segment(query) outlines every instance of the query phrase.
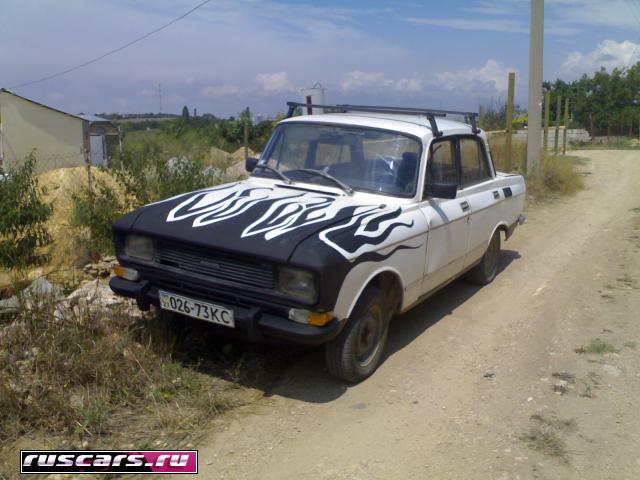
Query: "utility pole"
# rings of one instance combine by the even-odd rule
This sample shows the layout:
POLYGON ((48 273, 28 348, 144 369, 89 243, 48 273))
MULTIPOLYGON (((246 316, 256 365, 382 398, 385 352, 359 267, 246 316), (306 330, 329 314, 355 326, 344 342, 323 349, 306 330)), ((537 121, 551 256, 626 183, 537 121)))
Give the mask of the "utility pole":
POLYGON ((569 122, 569 113, 570 99, 567 97, 565 100, 565 113, 564 122, 563 143, 562 154, 566 156, 567 137, 567 133, 569 122))
POLYGON ((162 87, 160 82, 158 85, 158 91, 159 109, 159 113, 162 113, 162 87))
POLYGON ((556 113, 554 148, 554 153, 557 154, 559 149, 559 131, 561 120, 562 98, 558 92, 557 96, 556 113))
POLYGON ((512 165, 512 149, 513 117, 514 92, 515 86, 515 72, 510 72, 508 75, 508 91, 506 115, 506 133, 505 156, 507 164, 510 168, 512 165))
POLYGON ((544 0, 531 0, 530 38, 529 57, 529 78, 527 156, 527 173, 538 175, 540 169, 541 153, 541 126, 542 122, 541 107, 541 92, 543 61, 544 7, 544 0))
POLYGON ((546 154, 548 147, 548 135, 550 115, 550 91, 546 89, 544 97, 544 127, 543 146, 543 150, 546 154))

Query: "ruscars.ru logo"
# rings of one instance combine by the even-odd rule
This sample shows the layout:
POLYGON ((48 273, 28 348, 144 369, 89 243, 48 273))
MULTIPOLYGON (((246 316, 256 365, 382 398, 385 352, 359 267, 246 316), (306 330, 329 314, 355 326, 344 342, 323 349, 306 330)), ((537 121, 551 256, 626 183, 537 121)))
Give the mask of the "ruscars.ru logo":
POLYGON ((21 450, 21 473, 41 474, 58 473, 177 473, 198 474, 197 455, 197 450, 181 451, 150 450, 138 451, 120 451, 104 450, 100 451, 62 450, 21 450))

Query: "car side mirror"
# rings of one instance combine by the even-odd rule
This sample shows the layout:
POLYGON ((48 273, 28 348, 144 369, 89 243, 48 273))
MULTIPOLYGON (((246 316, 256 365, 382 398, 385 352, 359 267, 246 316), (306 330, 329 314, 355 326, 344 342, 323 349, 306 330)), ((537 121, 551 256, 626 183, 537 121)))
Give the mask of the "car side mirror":
POLYGON ((458 186, 457 183, 449 182, 433 182, 425 184, 424 197, 428 197, 446 199, 455 199, 457 195, 457 190, 458 186))
POLYGON ((245 168, 247 172, 252 172, 259 161, 259 159, 254 157, 247 157, 245 160, 245 168))

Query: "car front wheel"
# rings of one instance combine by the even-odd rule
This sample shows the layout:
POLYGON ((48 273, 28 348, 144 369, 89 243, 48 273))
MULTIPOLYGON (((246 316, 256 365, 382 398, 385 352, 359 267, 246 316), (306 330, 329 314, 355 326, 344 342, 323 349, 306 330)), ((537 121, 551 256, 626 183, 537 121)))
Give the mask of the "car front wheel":
POLYGON ((384 351, 387 339, 390 316, 383 292, 375 287, 370 286, 364 291, 341 333, 333 340, 326 345, 326 362, 329 372, 336 377, 354 383, 364 380, 374 372, 380 364, 384 351))

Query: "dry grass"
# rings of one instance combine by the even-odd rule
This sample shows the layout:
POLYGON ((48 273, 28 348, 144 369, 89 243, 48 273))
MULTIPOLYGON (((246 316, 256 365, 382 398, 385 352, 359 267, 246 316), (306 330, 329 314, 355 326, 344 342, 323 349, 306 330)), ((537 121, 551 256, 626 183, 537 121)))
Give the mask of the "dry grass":
POLYGON ((538 414, 531 415, 532 426, 528 432, 520 437, 530 448, 546 456, 558 459, 563 463, 569 464, 569 450, 564 439, 562 438, 562 434, 569 434, 577 432, 577 424, 575 420, 571 419, 566 420, 560 419, 554 416, 550 417, 538 414))
MULTIPOLYGON (((584 164, 584 160, 574 156, 544 155, 542 162, 540 175, 525 175, 527 187, 527 196, 530 203, 547 200, 559 196, 571 195, 583 188, 583 177, 577 168, 584 164)), ((523 174, 526 170, 526 142, 513 141, 511 154, 507 159, 505 135, 498 134, 492 136, 489 141, 491 149, 491 154, 496 170, 506 172, 514 172, 523 174)))
MULTIPOLYGON (((179 351, 180 336, 155 322, 152 315, 145 320, 133 320, 125 306, 100 310, 77 308, 61 317, 54 314, 56 302, 49 298, 42 298, 24 305, 18 313, 0 317, 0 473, 14 471, 17 444, 24 446, 24 439, 45 439, 50 448, 138 448, 142 445, 176 448, 194 440, 206 422, 227 409, 254 401, 260 390, 240 386, 250 377, 254 378, 263 371, 248 352, 215 361, 217 370, 202 371, 197 358, 189 358, 179 351)), ((209 349, 221 348, 220 344, 210 343, 209 349)))
POLYGON ((584 345, 575 349, 575 352, 581 354, 590 354, 603 355, 607 353, 615 353, 619 351, 612 345, 598 338, 597 338, 593 340, 587 345, 584 345))

